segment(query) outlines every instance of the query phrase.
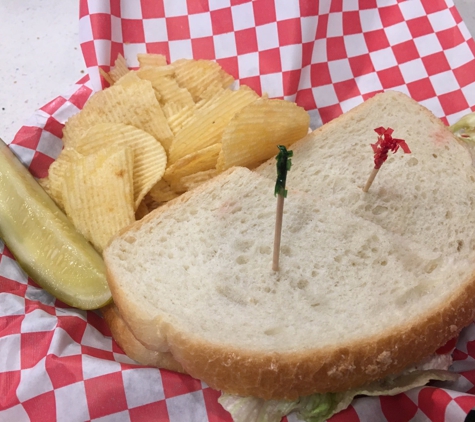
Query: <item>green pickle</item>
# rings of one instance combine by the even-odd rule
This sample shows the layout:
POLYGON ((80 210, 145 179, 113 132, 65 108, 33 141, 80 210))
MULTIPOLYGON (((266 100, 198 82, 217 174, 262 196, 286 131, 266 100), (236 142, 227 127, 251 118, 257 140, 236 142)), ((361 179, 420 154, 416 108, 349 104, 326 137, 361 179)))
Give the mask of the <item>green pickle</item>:
POLYGON ((17 158, 6 144, 0 139, 0 236, 25 272, 40 286, 60 300, 70 306, 86 310, 97 309, 111 301, 111 295, 106 278, 106 269, 102 257, 92 246, 75 228, 72 223, 47 194, 27 169, 17 158))

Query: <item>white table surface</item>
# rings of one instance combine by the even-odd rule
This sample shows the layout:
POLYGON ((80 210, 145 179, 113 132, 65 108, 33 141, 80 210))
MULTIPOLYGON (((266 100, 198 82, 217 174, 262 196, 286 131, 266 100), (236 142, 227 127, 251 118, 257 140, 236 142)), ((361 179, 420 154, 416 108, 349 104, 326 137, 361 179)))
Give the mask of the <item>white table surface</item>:
MULTIPOLYGON (((86 70, 79 46, 78 31, 79 0, 0 0, 0 137, 8 143, 12 141, 16 133, 34 111, 62 93, 68 92, 71 85, 81 78, 86 70)), ((475 37, 475 0, 453 0, 470 31, 475 37)))
POLYGON ((79 0, 0 0, 0 137, 7 143, 12 141, 16 133, 34 111, 62 93, 68 92, 69 88, 85 74, 86 70, 79 44, 78 26, 79 18, 79 0))

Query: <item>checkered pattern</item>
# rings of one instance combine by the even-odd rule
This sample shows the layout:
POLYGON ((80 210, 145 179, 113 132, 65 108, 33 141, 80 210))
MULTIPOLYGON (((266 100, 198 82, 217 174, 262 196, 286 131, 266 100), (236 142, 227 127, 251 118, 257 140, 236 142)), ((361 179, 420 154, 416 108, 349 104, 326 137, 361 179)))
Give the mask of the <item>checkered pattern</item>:
POLYGON ((36 111, 19 131, 10 145, 12 149, 28 168, 35 177, 45 177, 50 164, 57 158, 63 146, 61 139, 62 137, 62 129, 67 119, 78 112, 83 106, 93 92, 88 75, 76 83, 70 91, 62 96, 58 97, 36 111))
POLYGON ((475 45, 451 0, 400 1, 392 0, 339 1, 277 0, 229 0, 197 2, 193 0, 177 0, 169 2, 139 0, 115 1, 105 3, 82 0, 80 22, 83 52, 94 87, 99 90, 103 83, 99 75, 99 66, 107 70, 119 53, 123 54, 131 67, 137 66, 136 54, 140 52, 163 53, 172 61, 181 57, 215 59, 242 84, 249 85, 259 93, 266 92, 272 97, 289 99, 306 108, 311 115, 313 128, 329 121, 377 92, 389 89, 403 91, 432 110, 438 116, 451 123, 469 110, 475 102, 475 45))
POLYGON ((180 374, 141 367, 125 356, 110 336, 109 329, 99 314, 69 308, 38 287, 19 267, 6 247, 0 242, 0 351, 0 421, 105 421, 160 421, 181 422, 190 420, 205 421, 230 421, 229 415, 217 404, 218 393, 201 382, 180 374))
MULTIPOLYGON (((475 45, 451 0, 319 0, 175 0, 171 1, 145 0, 109 1, 81 0, 79 23, 82 49, 89 73, 70 90, 36 112, 15 137, 11 147, 36 176, 43 177, 62 147, 61 137, 64 122, 81 108, 93 92, 103 87, 99 66, 107 71, 119 53, 123 54, 131 67, 137 66, 136 52, 163 53, 171 61, 181 57, 215 59, 242 84, 249 85, 260 93, 266 92, 272 97, 294 100, 308 110, 314 127, 330 120, 378 92, 389 89, 402 90, 430 109, 448 124, 475 108, 475 45)), ((219 393, 188 376, 139 366, 126 357, 111 338, 110 333, 99 314, 70 309, 41 289, 21 271, 7 248, 0 241, 0 421, 93 421, 224 422, 232 420, 217 402, 219 393)), ((416 389, 394 397, 358 398, 349 409, 332 418, 330 422, 398 421, 460 421, 475 404, 475 323, 462 332, 454 352, 454 370, 462 375, 449 389, 435 385, 416 389)), ((283 421, 296 422, 295 414, 283 421)))
MULTIPOLYGON (((109 329, 99 314, 69 308, 38 287, 19 267, 6 247, 0 241, 0 299, 2 304, 0 314, 0 421, 93 421, 182 422, 186 421, 213 422, 231 422, 230 415, 216 402, 220 394, 201 382, 186 375, 139 366, 125 356, 110 336, 109 329)), ((461 373, 460 379, 448 390, 433 386, 415 389, 394 397, 362 398, 356 399, 351 407, 332 418, 331 422, 387 421, 392 422, 417 421, 461 421, 468 411, 475 406, 475 323, 463 330, 454 353, 454 370, 461 373)), ((295 415, 291 415, 283 421, 297 422, 295 415)))

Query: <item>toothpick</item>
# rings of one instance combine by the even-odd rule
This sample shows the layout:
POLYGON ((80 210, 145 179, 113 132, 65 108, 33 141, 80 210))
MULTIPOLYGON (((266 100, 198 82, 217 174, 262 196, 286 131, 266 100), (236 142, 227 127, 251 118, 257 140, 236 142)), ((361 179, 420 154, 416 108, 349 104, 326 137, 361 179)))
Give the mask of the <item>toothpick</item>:
POLYGON ((373 130, 378 134, 378 140, 375 144, 371 144, 374 154, 374 163, 375 165, 363 189, 367 193, 374 180, 381 166, 387 159, 389 150, 396 153, 400 146, 402 148, 404 153, 411 153, 409 147, 403 139, 397 139, 392 137, 393 129, 389 127, 387 129, 383 127, 379 127, 373 130))
POLYGON ((379 170, 379 168, 373 168, 373 169, 368 179, 364 188, 363 189, 364 192, 368 192, 368 191, 372 184, 379 170))
POLYGON ((274 244, 272 269, 277 272, 279 269, 280 247, 283 217, 284 201, 285 197, 279 194, 277 197, 276 218, 275 227, 274 244))

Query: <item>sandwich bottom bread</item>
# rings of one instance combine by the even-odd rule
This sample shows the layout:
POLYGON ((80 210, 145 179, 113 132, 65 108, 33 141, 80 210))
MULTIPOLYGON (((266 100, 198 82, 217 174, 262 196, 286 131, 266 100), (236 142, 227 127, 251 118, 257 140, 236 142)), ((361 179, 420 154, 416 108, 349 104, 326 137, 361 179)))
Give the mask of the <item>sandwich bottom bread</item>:
POLYGON ((285 202, 279 271, 272 271, 272 247, 275 218, 275 159, 252 171, 241 168, 232 169, 159 208, 115 237, 103 252, 115 306, 105 310, 106 319, 117 342, 138 361, 145 356, 150 364, 166 368, 171 364, 227 394, 255 397, 264 401, 293 401, 319 394, 341 404, 332 406, 332 413, 349 404, 344 392, 381 393, 379 380, 400 380, 400 374, 420 375, 419 361, 427 363, 426 369, 436 370, 418 382, 427 383, 429 379, 452 379, 446 372, 450 359, 433 356, 435 352, 475 318, 475 211, 473 206, 475 173, 469 151, 426 109, 399 92, 381 93, 294 144, 293 166, 287 177, 288 196, 285 202), (394 128, 394 136, 406 140, 412 154, 395 153, 386 161, 368 193, 361 191, 374 165, 371 144, 376 142, 374 129, 381 126, 394 128))
POLYGON ((110 329, 114 339, 129 357, 134 360, 143 365, 156 367, 166 369, 177 372, 185 373, 181 364, 175 360, 170 352, 161 352, 148 349, 137 340, 133 334, 128 328, 125 322, 114 303, 111 303, 101 308, 101 312, 106 322, 110 329))

